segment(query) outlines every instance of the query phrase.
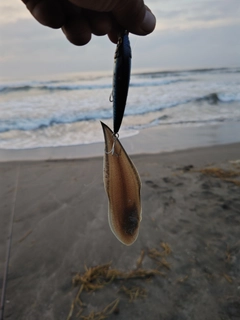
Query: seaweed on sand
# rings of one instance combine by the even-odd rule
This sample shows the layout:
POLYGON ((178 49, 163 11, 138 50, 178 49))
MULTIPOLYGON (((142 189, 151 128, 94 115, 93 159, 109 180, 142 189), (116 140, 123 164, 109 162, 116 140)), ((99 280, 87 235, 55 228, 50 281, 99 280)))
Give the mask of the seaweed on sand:
POLYGON ((138 298, 145 298, 147 296, 147 292, 145 288, 142 288, 138 286, 129 287, 123 286, 120 289, 120 291, 125 293, 128 297, 130 302, 131 302, 137 299, 138 298))
POLYGON ((207 175, 221 179, 221 180, 233 183, 238 186, 240 186, 240 180, 234 179, 232 178, 238 178, 240 175, 240 171, 230 170, 226 170, 219 168, 215 167, 212 167, 208 168, 204 168, 199 170, 200 173, 207 175))
POLYGON ((155 260, 158 266, 160 267, 164 267, 169 270, 171 269, 170 266, 170 264, 166 261, 165 257, 169 255, 172 252, 171 249, 167 243, 162 242, 160 245, 164 249, 160 251, 158 249, 154 248, 149 250, 148 255, 151 259, 155 260))
MULTIPOLYGON (((81 299, 82 291, 91 292, 102 289, 113 282, 126 282, 132 279, 148 279, 157 275, 165 276, 159 269, 146 269, 142 268, 142 263, 146 252, 142 249, 140 256, 137 261, 137 268, 126 272, 113 268, 111 263, 89 267, 85 266, 85 273, 77 273, 73 276, 72 281, 73 286, 79 287, 77 294, 71 305, 67 320, 71 319, 73 315, 75 307, 80 307, 76 316, 84 320, 102 320, 107 318, 108 316, 116 311, 120 300, 116 299, 106 306, 102 311, 96 312, 91 312, 88 316, 83 316, 82 314, 86 306, 81 299)), ((119 291, 125 293, 129 298, 132 301, 138 298, 142 298, 146 297, 146 290, 138 286, 131 287, 122 285, 119 291)), ((170 248, 165 242, 160 245, 164 249, 156 254, 161 254, 161 261, 155 260, 159 268, 161 262, 161 266, 168 266, 168 262, 163 258, 170 254, 171 250, 170 248)), ((155 248, 148 252, 157 252, 155 248)))

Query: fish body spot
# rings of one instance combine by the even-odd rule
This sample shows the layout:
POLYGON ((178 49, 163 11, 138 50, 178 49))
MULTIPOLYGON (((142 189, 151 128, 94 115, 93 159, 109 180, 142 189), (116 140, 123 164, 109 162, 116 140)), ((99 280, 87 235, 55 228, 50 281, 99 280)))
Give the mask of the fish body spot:
POLYGON ((138 219, 135 217, 129 217, 125 227, 124 229, 126 233, 126 234, 130 235, 134 235, 134 234, 136 231, 138 227, 138 219))

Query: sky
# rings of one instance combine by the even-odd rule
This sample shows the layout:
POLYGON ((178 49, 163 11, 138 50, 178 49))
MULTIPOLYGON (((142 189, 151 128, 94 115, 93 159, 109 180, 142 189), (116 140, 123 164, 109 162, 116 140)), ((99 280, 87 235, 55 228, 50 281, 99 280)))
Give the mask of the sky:
MULTIPOLYGON (((146 0, 145 3, 151 8, 157 19, 156 29, 152 34, 145 37, 130 35, 132 50, 132 71, 143 70, 167 70, 201 68, 235 67, 240 65, 240 0, 146 0)), ((35 77, 49 75, 77 72, 102 71, 112 71, 115 45, 111 43, 107 36, 101 37, 94 36, 89 44, 78 48, 67 41, 62 31, 48 28, 39 24, 31 15, 20 0, 1 0, 0 5, 0 77, 19 78, 35 77)))

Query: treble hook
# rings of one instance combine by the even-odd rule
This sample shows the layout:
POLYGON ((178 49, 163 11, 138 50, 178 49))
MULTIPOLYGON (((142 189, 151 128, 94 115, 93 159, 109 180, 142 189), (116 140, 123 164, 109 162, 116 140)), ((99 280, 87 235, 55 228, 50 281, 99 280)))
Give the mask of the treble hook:
POLYGON ((108 152, 106 152, 106 154, 110 154, 114 155, 114 153, 117 157, 118 156, 117 152, 116 154, 114 150, 115 148, 115 144, 118 138, 119 138, 119 134, 117 133, 113 133, 112 136, 114 137, 113 146, 112 144, 112 149, 108 152))
POLYGON ((113 91, 112 91, 109 97, 109 101, 112 102, 113 102, 113 91))

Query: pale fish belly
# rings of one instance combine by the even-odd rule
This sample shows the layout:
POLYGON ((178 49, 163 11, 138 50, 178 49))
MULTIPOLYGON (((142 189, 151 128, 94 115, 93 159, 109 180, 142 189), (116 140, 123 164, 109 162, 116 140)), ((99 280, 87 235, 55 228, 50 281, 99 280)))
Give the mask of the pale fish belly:
POLYGON ((118 139, 111 129, 103 123, 101 122, 104 134, 105 142, 104 171, 104 183, 106 192, 108 196, 108 213, 110 228, 119 241, 126 245, 131 245, 138 237, 140 222, 142 218, 141 197, 140 195, 141 183, 139 175, 133 163, 129 157, 118 139))

